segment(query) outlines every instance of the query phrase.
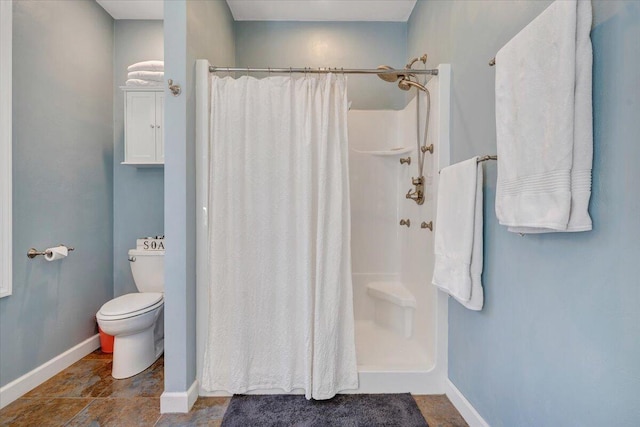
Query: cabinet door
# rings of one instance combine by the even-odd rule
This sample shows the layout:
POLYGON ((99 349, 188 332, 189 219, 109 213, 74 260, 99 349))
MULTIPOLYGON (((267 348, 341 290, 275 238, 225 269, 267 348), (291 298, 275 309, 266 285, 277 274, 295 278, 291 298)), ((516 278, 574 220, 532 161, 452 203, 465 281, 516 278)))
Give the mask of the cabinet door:
POLYGON ((155 111, 156 107, 156 94, 153 92, 126 92, 126 108, 125 141, 126 148, 125 153, 125 161, 129 163, 149 163, 156 162, 156 115, 155 111))
POLYGON ((156 93, 155 103, 156 102, 155 108, 156 138, 156 161, 164 163, 164 101, 165 97, 164 92, 156 93))

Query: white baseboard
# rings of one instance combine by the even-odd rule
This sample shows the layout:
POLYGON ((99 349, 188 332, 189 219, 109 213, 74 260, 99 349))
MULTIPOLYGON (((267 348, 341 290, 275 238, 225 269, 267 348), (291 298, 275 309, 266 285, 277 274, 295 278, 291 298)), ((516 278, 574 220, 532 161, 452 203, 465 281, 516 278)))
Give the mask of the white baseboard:
POLYGON ((0 410, 34 388, 43 383, 52 377, 100 347, 99 335, 96 334, 59 355, 39 366, 31 371, 0 388, 0 410))
POLYGON ((198 397, 198 382, 196 379, 186 392, 163 392, 160 399, 160 413, 188 413, 198 397))
POLYGON ((448 398, 465 420, 470 427, 491 427, 482 417, 471 404, 450 380, 451 379, 447 379, 446 384, 446 394, 448 398))

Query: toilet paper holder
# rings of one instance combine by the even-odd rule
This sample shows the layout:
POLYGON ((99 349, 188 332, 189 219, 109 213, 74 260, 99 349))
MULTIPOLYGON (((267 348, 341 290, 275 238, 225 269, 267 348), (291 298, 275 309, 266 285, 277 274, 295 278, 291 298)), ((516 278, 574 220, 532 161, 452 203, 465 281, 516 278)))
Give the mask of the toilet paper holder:
MULTIPOLYGON (((30 248, 27 253, 27 257, 31 259, 32 259, 40 255, 44 256, 45 255, 49 255, 51 251, 44 250, 46 251, 38 251, 38 250, 34 248, 30 248)), ((74 251, 74 247, 69 247, 63 244, 59 244, 58 246, 64 246, 66 247, 68 251, 74 251)))

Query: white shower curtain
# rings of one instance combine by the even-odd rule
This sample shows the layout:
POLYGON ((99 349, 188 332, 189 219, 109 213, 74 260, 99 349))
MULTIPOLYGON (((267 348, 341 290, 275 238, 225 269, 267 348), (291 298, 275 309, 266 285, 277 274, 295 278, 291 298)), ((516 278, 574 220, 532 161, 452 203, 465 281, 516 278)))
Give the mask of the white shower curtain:
POLYGON ((208 340, 204 357, 202 385, 205 390, 226 390, 237 394, 258 389, 304 390, 307 398, 328 399, 341 390, 354 389, 358 386, 355 350, 350 250, 350 218, 348 170, 346 78, 330 74, 321 77, 211 78, 211 115, 209 219, 210 310, 208 340))

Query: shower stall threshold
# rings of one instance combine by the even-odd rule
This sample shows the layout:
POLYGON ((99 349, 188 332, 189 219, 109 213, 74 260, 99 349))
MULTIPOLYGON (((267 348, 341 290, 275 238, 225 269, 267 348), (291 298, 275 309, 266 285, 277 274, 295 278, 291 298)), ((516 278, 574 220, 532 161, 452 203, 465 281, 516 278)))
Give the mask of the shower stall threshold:
MULTIPOLYGON (((410 393, 415 395, 436 394, 444 394, 446 391, 446 375, 440 372, 435 367, 430 370, 424 371, 390 371, 386 372, 380 371, 358 371, 359 385, 358 389, 352 390, 342 390, 337 394, 371 394, 394 393, 410 393)), ((259 389, 249 391, 243 394, 257 395, 266 394, 289 394, 302 395, 306 393, 301 389, 295 389, 291 391, 287 391, 280 389, 259 389)), ((206 397, 226 397, 234 395, 226 391, 209 391, 199 388, 199 396, 206 397)))
POLYGON ((343 393, 408 393, 417 394, 439 394, 445 392, 445 376, 437 369, 434 357, 427 352, 426 343, 421 343, 415 338, 407 339, 396 332, 383 328, 371 321, 360 320, 355 323, 356 339, 356 351, 358 364, 359 382, 359 389, 351 391, 344 391, 343 393))

